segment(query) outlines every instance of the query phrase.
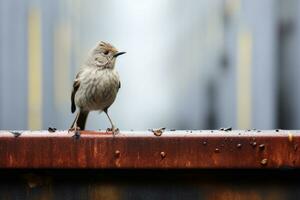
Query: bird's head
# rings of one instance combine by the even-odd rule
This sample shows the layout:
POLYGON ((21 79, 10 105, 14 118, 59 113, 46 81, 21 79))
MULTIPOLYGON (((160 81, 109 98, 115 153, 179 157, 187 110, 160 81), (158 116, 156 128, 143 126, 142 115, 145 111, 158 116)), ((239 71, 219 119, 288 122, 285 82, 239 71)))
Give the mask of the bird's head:
POLYGON ((116 59, 118 56, 123 54, 127 52, 119 52, 115 47, 108 43, 104 42, 99 42, 96 47, 92 50, 92 61, 97 67, 106 68, 114 68, 114 66, 116 59))

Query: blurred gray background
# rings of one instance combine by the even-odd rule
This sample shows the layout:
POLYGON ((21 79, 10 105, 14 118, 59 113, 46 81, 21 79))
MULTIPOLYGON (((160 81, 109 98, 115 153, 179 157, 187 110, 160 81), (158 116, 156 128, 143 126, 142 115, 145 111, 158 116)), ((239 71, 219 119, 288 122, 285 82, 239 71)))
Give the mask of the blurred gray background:
MULTIPOLYGON (((70 111, 70 97, 72 82, 80 65, 90 49, 99 41, 103 40, 111 43, 126 54, 118 59, 117 68, 121 76, 122 86, 116 101, 110 109, 111 116, 119 128, 125 130, 139 130, 157 127, 163 127, 179 129, 212 129, 221 127, 269 129, 275 128, 300 129, 300 65, 300 1, 294 0, 194 0, 190 1, 174 0, 126 0, 122 1, 84 0, 0 0, 0 129, 45 129, 49 126, 67 130, 75 116, 70 111)), ((88 118, 87 129, 106 129, 109 125, 106 115, 95 112, 88 118)))

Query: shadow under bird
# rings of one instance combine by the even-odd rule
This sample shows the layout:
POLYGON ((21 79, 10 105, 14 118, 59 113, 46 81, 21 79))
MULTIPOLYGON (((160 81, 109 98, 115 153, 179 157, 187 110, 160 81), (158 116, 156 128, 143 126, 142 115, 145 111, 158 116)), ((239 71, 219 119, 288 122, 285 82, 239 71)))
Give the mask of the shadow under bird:
POLYGON ((92 49, 86 61, 82 65, 75 79, 73 84, 73 88, 71 96, 71 110, 73 114, 76 110, 76 106, 79 110, 75 118, 75 119, 70 128, 70 130, 84 130, 87 118, 90 111, 104 111, 108 118, 111 124, 111 128, 107 129, 115 134, 118 131, 108 113, 108 109, 113 103, 121 86, 119 75, 115 67, 116 58, 120 55, 124 54, 126 52, 119 52, 115 47, 108 43, 104 42, 99 42, 96 47, 92 49))

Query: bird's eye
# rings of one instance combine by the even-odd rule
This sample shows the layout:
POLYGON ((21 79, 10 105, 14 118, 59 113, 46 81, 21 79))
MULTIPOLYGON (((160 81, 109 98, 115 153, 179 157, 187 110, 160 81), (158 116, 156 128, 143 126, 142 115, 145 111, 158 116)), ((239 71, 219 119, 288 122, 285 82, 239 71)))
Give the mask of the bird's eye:
POLYGON ((103 52, 105 55, 106 55, 110 52, 107 50, 103 52))

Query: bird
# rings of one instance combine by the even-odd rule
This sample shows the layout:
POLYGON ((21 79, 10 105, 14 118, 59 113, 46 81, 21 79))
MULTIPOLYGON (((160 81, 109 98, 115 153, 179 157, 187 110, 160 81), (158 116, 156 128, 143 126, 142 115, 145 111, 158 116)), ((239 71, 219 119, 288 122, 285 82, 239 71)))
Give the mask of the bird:
POLYGON ((127 52, 119 52, 114 46, 109 43, 101 41, 96 43, 98 44, 90 51, 88 56, 85 62, 81 65, 73 83, 73 86, 71 96, 71 112, 74 113, 78 107, 77 114, 69 130, 69 131, 73 131, 84 130, 86 122, 89 112, 93 111, 97 111, 104 112, 107 116, 112 127, 107 129, 107 130, 112 132, 115 135, 118 131, 111 118, 108 113, 108 109, 114 102, 116 98, 118 92, 121 87, 119 75, 115 67, 117 57, 127 52))

